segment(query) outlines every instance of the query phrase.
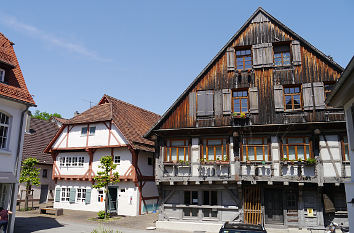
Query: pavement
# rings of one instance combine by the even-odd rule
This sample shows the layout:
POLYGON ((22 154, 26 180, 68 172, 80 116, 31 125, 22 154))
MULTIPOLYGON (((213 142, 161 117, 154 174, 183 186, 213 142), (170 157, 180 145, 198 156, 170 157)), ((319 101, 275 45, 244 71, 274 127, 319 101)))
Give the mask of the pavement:
MULTIPOLYGON (((98 216, 96 212, 82 211, 64 210, 64 215, 59 216, 39 214, 39 210, 34 210, 32 211, 16 211, 15 233, 33 233, 31 232, 40 233, 90 233, 97 229, 108 229, 114 231, 106 233, 134 233, 138 232, 145 233, 186 233, 188 232, 177 230, 162 230, 158 229, 154 230, 146 230, 147 227, 154 227, 157 219, 157 214, 148 214, 134 217, 126 216, 120 216, 116 217, 112 220, 103 223, 94 219, 98 216)), ((267 228, 267 233, 301 233, 314 232, 322 233, 325 231, 313 231, 293 229, 285 229, 267 228)))

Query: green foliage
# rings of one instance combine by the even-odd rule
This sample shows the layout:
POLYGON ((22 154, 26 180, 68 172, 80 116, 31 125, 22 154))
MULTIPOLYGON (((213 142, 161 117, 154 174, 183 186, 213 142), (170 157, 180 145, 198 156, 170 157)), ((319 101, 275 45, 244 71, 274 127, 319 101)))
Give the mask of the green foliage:
POLYGON ((97 172, 97 174, 94 178, 96 184, 92 186, 97 189, 101 188, 105 188, 110 184, 118 183, 119 181, 119 176, 118 172, 115 172, 111 174, 112 171, 116 169, 117 165, 113 163, 112 158, 111 156, 105 156, 100 159, 100 163, 99 168, 104 169, 102 170, 97 172))
POLYGON ((315 165, 316 163, 316 159, 314 158, 308 158, 306 161, 307 164, 310 165, 315 165))
POLYGON ((103 210, 101 211, 99 211, 98 214, 97 214, 99 219, 104 219, 105 217, 105 211, 103 210))
POLYGON ((37 165, 39 161, 35 158, 28 158, 22 162, 22 164, 20 178, 19 182, 22 183, 26 183, 26 186, 29 187, 32 185, 38 186, 39 184, 40 186, 39 171, 40 169, 35 167, 36 163, 37 165))
POLYGON ((41 119, 43 120, 47 120, 47 121, 52 117, 57 117, 62 118, 62 116, 60 114, 56 113, 50 114, 46 112, 41 112, 38 110, 37 109, 32 117, 33 118, 41 119))

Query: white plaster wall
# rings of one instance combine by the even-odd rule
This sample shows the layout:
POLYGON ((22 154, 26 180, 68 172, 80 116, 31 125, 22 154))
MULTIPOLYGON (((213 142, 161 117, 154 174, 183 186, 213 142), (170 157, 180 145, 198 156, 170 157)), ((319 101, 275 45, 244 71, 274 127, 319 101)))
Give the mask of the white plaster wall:
POLYGON ((60 171, 60 174, 63 175, 82 175, 86 173, 89 167, 89 156, 87 152, 63 152, 59 153, 56 159, 56 163, 60 171), (60 166, 60 158, 64 156, 76 157, 80 157, 83 156, 84 158, 84 163, 83 167, 75 166, 77 167, 71 167, 73 166, 68 167, 64 166, 60 166))
POLYGON ((137 216, 139 213, 139 193, 138 189, 133 182, 122 182, 118 183, 118 215, 137 216), (126 190, 124 191, 126 192, 122 192, 122 189, 126 190))
MULTIPOLYGON (((88 146, 104 146, 108 145, 109 134, 109 130, 107 128, 103 123, 98 123, 100 124, 90 124, 89 127, 96 127, 95 134, 93 135, 89 135, 88 138, 88 146)), ((84 137, 87 138, 87 136, 84 137)))
POLYGON ((339 162, 335 162, 334 164, 330 163, 323 163, 324 177, 336 177, 335 167, 336 167, 340 177, 341 175, 341 168, 342 164, 339 162))
POLYGON ((111 132, 116 138, 112 137, 114 136, 111 136, 110 145, 118 145, 118 143, 119 141, 119 144, 124 145, 129 144, 129 143, 125 138, 124 136, 117 127, 113 124, 112 125, 111 132), (117 143, 116 137, 118 140, 118 141, 117 143))
POLYGON ((153 176, 153 168, 154 160, 153 163, 150 165, 148 165, 148 159, 149 157, 153 159, 153 153, 149 152, 141 151, 138 155, 138 166, 142 174, 142 175, 147 176, 153 176))
POLYGON ((63 129, 62 133, 61 133, 53 144, 52 148, 65 148, 66 146, 66 140, 65 136, 67 135, 67 127, 69 126, 63 126, 62 125, 63 129))
MULTIPOLYGON (((131 152, 125 147, 121 147, 123 148, 114 148, 113 150, 113 154, 115 155, 119 155, 120 157, 120 163, 121 164, 117 165, 116 171, 118 171, 119 175, 123 175, 128 169, 131 165, 132 163, 131 158, 132 160, 131 152)), ((106 148, 108 149, 97 149, 94 154, 93 159, 92 168, 96 175, 99 169, 100 170, 98 167, 100 164, 100 159, 104 156, 111 155, 111 149, 106 148)))

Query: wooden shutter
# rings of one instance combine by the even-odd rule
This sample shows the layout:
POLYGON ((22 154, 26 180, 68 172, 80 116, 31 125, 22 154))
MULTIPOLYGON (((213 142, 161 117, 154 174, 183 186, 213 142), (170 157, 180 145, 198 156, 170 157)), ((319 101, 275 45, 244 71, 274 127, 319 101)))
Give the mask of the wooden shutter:
POLYGON ((291 44, 292 54, 292 64, 295 65, 301 65, 301 51, 300 42, 295 40, 294 41, 293 40, 291 44))
POLYGON ((55 202, 60 202, 60 188, 56 188, 55 193, 55 202))
POLYGON ((304 103, 303 108, 304 106, 304 110, 313 110, 313 101, 312 84, 310 83, 305 83, 303 84, 302 85, 303 103, 304 103))
POLYGON ((209 116, 214 114, 214 102, 213 95, 214 95, 213 91, 198 91, 197 94, 197 116, 209 116))
POLYGON ((253 56, 253 67, 256 68, 268 67, 273 66, 273 50, 272 43, 265 43, 261 44, 257 44, 252 46, 253 56))
POLYGON ((223 101, 222 99, 223 105, 223 114, 228 115, 226 114, 231 114, 231 89, 223 89, 222 91, 223 101))
POLYGON ((196 117, 196 92, 190 92, 189 95, 189 115, 190 119, 192 119, 193 123, 196 117))
POLYGON ((230 71, 234 71, 235 69, 235 49, 231 47, 227 48, 227 70, 230 71))
POLYGON ((325 101, 324 90, 324 86, 323 82, 314 82, 313 85, 314 93, 315 105, 316 109, 325 109, 325 101))
POLYGON ((275 110, 276 112, 280 112, 284 111, 284 105, 283 90, 283 86, 281 85, 275 85, 274 88, 274 100, 275 110))
POLYGON ((252 113, 259 113, 258 106, 258 88, 256 87, 251 87, 253 88, 249 88, 249 105, 250 107, 249 112, 252 113))
POLYGON ((86 190, 85 204, 90 204, 91 198, 91 189, 86 189, 86 190))
POLYGON ((222 91, 220 90, 216 90, 214 94, 214 103, 215 115, 217 116, 221 116, 223 113, 223 106, 222 99, 223 99, 222 95, 222 91))
POLYGON ((75 203, 76 193, 76 188, 70 188, 70 192, 69 203, 75 203))

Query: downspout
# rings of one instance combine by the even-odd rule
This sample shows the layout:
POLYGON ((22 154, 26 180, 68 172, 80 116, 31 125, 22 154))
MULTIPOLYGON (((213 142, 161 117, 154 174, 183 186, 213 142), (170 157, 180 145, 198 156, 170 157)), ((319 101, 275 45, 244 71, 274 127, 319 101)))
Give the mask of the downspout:
MULTIPOLYGON (((21 121, 19 131, 17 148, 16 155, 16 160, 14 169, 15 173, 14 174, 17 182, 19 174, 19 167, 18 167, 20 162, 19 159, 21 148, 22 139, 24 136, 22 133, 23 129, 24 117, 26 112, 28 111, 29 107, 30 106, 26 105, 26 109, 21 113, 21 121)), ((14 209, 13 208, 14 200, 17 194, 15 191, 16 191, 16 184, 15 182, 12 186, 12 191, 10 203, 10 210, 15 213, 14 209)), ((8 232, 12 233, 13 231, 12 227, 14 226, 13 223, 14 218, 12 215, 11 218, 9 220, 8 228, 8 232)), ((15 202, 16 204, 17 199, 16 198, 15 202)), ((15 209, 16 209, 16 205, 15 204, 15 209)))

